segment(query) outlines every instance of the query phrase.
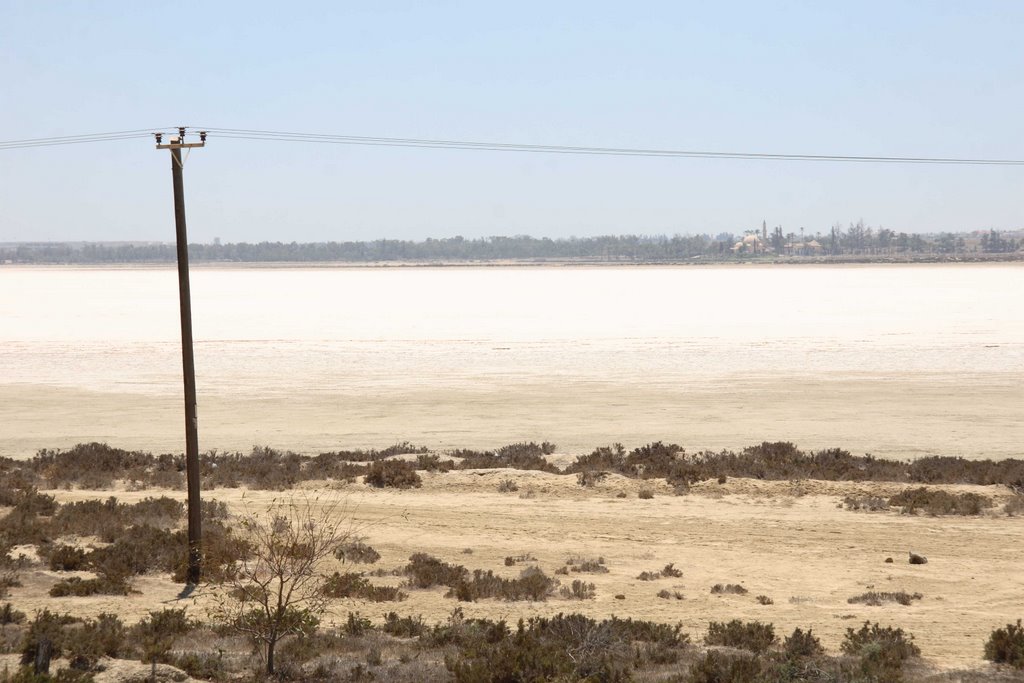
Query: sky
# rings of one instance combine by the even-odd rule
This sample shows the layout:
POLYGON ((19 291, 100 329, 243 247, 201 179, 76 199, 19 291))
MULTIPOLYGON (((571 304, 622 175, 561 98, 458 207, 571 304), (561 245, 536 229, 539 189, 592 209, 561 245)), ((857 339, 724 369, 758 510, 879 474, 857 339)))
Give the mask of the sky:
MULTIPOLYGON (((231 3, 0 0, 0 141, 136 129, 171 130, 178 125, 391 137, 457 139, 535 144, 812 154, 1024 158, 1020 119, 1024 106, 1024 4, 1017 0, 841 2, 355 2, 231 3)), ((767 224, 812 233, 857 220, 907 233, 1024 228, 1024 167, 886 165, 580 156, 324 145, 210 138, 206 148, 192 151, 184 168, 188 223, 191 241, 327 241, 526 234, 551 238, 608 234, 738 233, 767 224)), ((0 242, 70 240, 174 240, 169 154, 144 139, 0 151, 0 242)))

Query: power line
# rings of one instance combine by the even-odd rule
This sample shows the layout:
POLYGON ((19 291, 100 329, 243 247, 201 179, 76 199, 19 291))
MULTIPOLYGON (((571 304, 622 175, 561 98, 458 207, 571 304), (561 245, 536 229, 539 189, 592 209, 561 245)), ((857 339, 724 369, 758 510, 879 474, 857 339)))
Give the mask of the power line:
POLYGON ((696 150, 656 149, 546 145, 457 140, 376 137, 207 127, 203 129, 211 135, 223 138, 301 143, 467 150, 557 154, 678 158, 781 161, 867 163, 1023 166, 1024 159, 882 156, 743 152, 696 150))
POLYGON ((0 141, 0 149, 16 149, 101 142, 147 137, 152 134, 153 128, 132 130, 50 137, 33 138, 18 140, 0 141))
MULTIPOLYGON (((772 153, 729 151, 573 146, 462 140, 356 136, 347 135, 208 127, 194 128, 188 130, 205 130, 212 136, 228 139, 271 141, 291 143, 389 147, 572 155, 677 158, 765 161, 865 163, 990 166, 1024 166, 1024 159, 850 155, 822 154, 772 153)), ((29 148, 113 141, 146 137, 159 130, 165 130, 171 127, 156 127, 146 129, 4 141, 0 141, 0 150, 29 148)))

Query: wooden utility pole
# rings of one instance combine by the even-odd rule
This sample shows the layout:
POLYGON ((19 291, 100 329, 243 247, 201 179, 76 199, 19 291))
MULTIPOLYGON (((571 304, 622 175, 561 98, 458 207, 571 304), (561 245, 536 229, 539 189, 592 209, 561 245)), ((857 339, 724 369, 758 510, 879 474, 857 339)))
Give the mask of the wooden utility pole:
POLYGON ((171 138, 169 144, 162 144, 162 133, 155 133, 157 149, 169 149, 171 154, 179 290, 185 411, 188 538, 188 564, 186 578, 187 584, 196 585, 201 578, 202 564, 201 541, 201 517, 197 406, 191 313, 188 254, 183 186, 183 166, 181 150, 205 146, 206 132, 199 132, 200 141, 196 143, 185 143, 185 127, 179 127, 179 136, 171 138))

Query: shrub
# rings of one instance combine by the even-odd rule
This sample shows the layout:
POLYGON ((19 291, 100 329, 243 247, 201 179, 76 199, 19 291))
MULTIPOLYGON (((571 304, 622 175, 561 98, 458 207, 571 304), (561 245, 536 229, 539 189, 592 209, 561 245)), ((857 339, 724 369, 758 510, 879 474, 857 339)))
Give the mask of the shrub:
POLYGON ((71 546, 61 544, 48 549, 48 565, 51 570, 56 571, 76 571, 84 568, 86 561, 86 554, 84 550, 71 546))
POLYGON ((416 465, 417 469, 432 472, 447 472, 454 468, 454 462, 451 460, 441 461, 439 456, 435 454, 418 454, 416 465))
POLYGON ((452 587, 445 597, 454 597, 461 601, 467 602, 488 598, 496 598, 508 601, 543 601, 552 593, 557 585, 557 581, 546 575, 537 567, 528 567, 520 573, 519 579, 508 579, 495 575, 492 571, 475 570, 470 578, 461 580, 452 587))
POLYGON ((428 628, 420 616, 414 617, 400 617, 394 612, 390 612, 385 615, 384 623, 382 627, 383 631, 395 637, 408 637, 406 638, 418 637, 425 633, 428 628))
POLYGON ((92 670, 101 657, 118 657, 126 652, 126 631, 124 625, 116 615, 104 613, 95 618, 85 621, 80 628, 68 629, 64 635, 64 645, 71 661, 71 666, 77 669, 92 670))
POLYGON ((889 509, 889 504, 883 497, 867 495, 857 496, 848 496, 844 497, 844 504, 847 510, 858 511, 858 510, 871 511, 883 511, 889 509))
POLYGON ((583 600, 588 599, 594 599, 596 596, 596 588, 594 584, 585 582, 577 579, 572 582, 569 586, 562 586, 559 591, 560 596, 567 599, 583 600))
POLYGON ((519 488, 515 481, 508 479, 504 479, 499 482, 496 488, 499 493, 506 493, 515 492, 519 490, 519 488))
POLYGON ((323 586, 323 593, 327 596, 333 598, 353 598, 367 600, 374 602, 403 601, 408 596, 396 587, 375 586, 360 574, 353 573, 340 574, 336 572, 326 579, 323 586))
POLYGON ((636 579, 643 581, 653 581, 661 578, 661 573, 658 571, 645 571, 638 575, 636 579))
POLYGON ((371 464, 365 478, 365 482, 369 485, 379 488, 389 487, 405 489, 410 488, 419 488, 422 484, 422 480, 412 463, 396 460, 382 460, 371 464))
POLYGON ((576 557, 571 557, 566 560, 566 565, 572 573, 609 573, 603 557, 599 557, 595 559, 587 559, 576 557))
POLYGON ((25 613, 14 609, 11 603, 4 603, 2 607, 0 607, 0 625, 17 624, 24 622, 25 618, 25 613))
POLYGON ((738 618, 727 623, 719 622, 711 622, 704 640, 707 645, 719 645, 749 650, 755 653, 760 653, 769 649, 776 641, 773 625, 756 621, 743 623, 738 618))
POLYGON ((674 598, 677 600, 682 600, 686 597, 679 591, 670 591, 666 589, 662 589, 656 594, 658 598, 665 599, 669 599, 674 598))
POLYGON ((458 655, 446 657, 445 663, 457 683, 474 683, 486 681, 604 681, 615 683, 629 680, 630 653, 626 634, 620 633, 612 621, 597 622, 581 615, 560 615, 550 618, 535 617, 520 623, 516 631, 510 634, 503 622, 476 621, 468 628, 462 625, 463 638, 458 646, 458 655))
POLYGON ((346 622, 343 628, 344 632, 350 636, 356 637, 364 635, 373 629, 372 623, 369 619, 364 617, 358 612, 349 612, 346 622))
POLYGON ((137 623, 130 630, 130 638, 141 645, 141 661, 147 663, 155 659, 159 661, 168 661, 168 655, 177 638, 197 628, 198 624, 187 617, 185 608, 167 608, 157 611, 151 611, 148 616, 137 623))
POLYGON ((518 563, 523 562, 536 561, 537 558, 528 553, 515 556, 506 556, 504 559, 504 566, 514 566, 518 563))
POLYGON ((923 487, 911 489, 906 489, 891 497, 888 502, 890 506, 900 506, 903 514, 916 514, 920 509, 931 515, 979 515, 987 508, 992 507, 993 503, 990 498, 974 493, 955 494, 940 490, 934 490, 923 487))
POLYGON ((608 472, 588 470, 577 473, 577 482, 581 487, 592 488, 597 484, 604 480, 608 476, 608 472))
POLYGON ((759 604, 764 605, 773 605, 774 603, 773 599, 765 595, 758 595, 755 599, 759 604))
POLYGON ((69 596, 80 597, 95 595, 127 595, 133 592, 125 577, 110 577, 103 576, 92 579, 83 579, 79 577, 70 577, 60 581, 50 588, 49 593, 50 597, 65 597, 69 596))
POLYGON ((463 580, 469 572, 464 566, 446 563, 432 556, 422 553, 417 553, 410 556, 410 561, 402 571, 408 578, 409 586, 415 588, 429 588, 436 585, 442 585, 453 587, 463 580))
POLYGON ((997 663, 1007 664, 1018 669, 1024 669, 1024 631, 1021 620, 1019 618, 1015 624, 1009 624, 1004 628, 994 629, 984 647, 984 658, 997 663))
POLYGON ((356 564, 362 563, 371 564, 376 563, 381 557, 379 553, 360 538, 356 538, 340 545, 334 553, 335 557, 343 562, 350 562, 356 564))
POLYGON ((888 602, 894 602, 905 606, 910 605, 913 600, 921 600, 924 596, 920 593, 909 594, 904 591, 892 592, 880 592, 870 591, 848 599, 848 604, 863 604, 871 606, 878 606, 888 602))
POLYGON ((849 655, 861 655, 867 650, 880 649, 900 661, 919 656, 921 651, 913 642, 913 635, 905 634, 901 628, 883 627, 866 621, 860 629, 848 628, 840 650, 849 655))
POLYGON ((668 563, 661 571, 661 575, 665 577, 678 578, 682 577, 683 574, 681 570, 679 570, 674 567, 674 563, 668 563))
POLYGON ((646 500, 651 499, 655 496, 652 490, 644 488, 638 492, 638 498, 646 500))
POLYGON ((707 652, 690 667, 688 674, 687 683, 759 683, 763 680, 762 671, 762 663, 756 656, 740 655, 734 655, 712 650, 707 652))
POLYGON ((36 657, 38 648, 43 640, 49 641, 51 647, 50 653, 53 658, 57 658, 62 655, 65 641, 64 630, 65 625, 74 623, 78 620, 66 614, 62 615, 45 610, 37 611, 32 621, 28 624, 20 646, 21 664, 25 665, 32 664, 36 657))
POLYGON ((1017 494, 1005 503, 1004 508, 1005 513, 1010 516, 1024 514, 1024 495, 1017 494))
POLYGON ((711 589, 711 594, 732 594, 743 595, 748 593, 747 589, 741 585, 737 584, 715 584, 711 589))
POLYGON ((814 636, 810 628, 805 632, 797 627, 792 634, 784 639, 783 644, 783 652, 788 659, 792 659, 818 656, 824 652, 819 639, 814 636))
POLYGON ((536 470, 559 474, 558 468, 547 462, 544 456, 554 452, 554 446, 546 442, 541 445, 531 442, 512 444, 502 447, 493 452, 485 452, 461 450, 453 451, 452 455, 462 458, 459 469, 509 468, 524 470, 536 470))

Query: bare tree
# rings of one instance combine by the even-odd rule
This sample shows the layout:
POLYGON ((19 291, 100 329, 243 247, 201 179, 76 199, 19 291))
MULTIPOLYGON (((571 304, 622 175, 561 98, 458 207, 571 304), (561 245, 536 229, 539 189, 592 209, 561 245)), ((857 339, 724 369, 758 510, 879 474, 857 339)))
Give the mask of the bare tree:
POLYGON ((218 586, 212 617, 251 640, 264 659, 267 673, 275 673, 275 647, 287 635, 309 635, 315 631, 328 604, 322 589, 326 576, 320 566, 356 532, 347 505, 336 499, 325 501, 319 498, 274 499, 264 511, 248 510, 238 519, 240 535, 251 544, 250 555, 218 586))

